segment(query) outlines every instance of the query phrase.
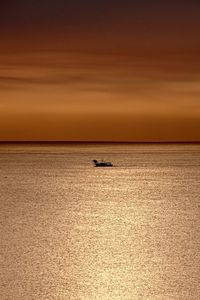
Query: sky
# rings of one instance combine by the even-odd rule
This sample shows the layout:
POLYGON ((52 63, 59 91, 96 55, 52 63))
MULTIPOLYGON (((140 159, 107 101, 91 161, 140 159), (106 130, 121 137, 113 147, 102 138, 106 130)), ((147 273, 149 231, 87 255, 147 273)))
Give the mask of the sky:
POLYGON ((2 0, 0 4, 0 141, 120 141, 137 142, 200 141, 200 2, 196 0, 185 1, 177 0, 160 1, 156 0, 124 1, 87 0, 83 1, 47 0, 2 0))

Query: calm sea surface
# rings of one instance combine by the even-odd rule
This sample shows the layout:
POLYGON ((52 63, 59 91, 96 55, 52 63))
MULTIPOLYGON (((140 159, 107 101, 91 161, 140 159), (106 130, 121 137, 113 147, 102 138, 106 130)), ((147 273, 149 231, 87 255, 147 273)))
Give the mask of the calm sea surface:
POLYGON ((200 300, 200 145, 150 144, 97 144, 39 145, 0 145, 0 300, 130 300, 145 299, 160 300, 164 299, 200 300), (95 168, 91 163, 91 159, 103 159, 110 160, 116 165, 112 168, 95 168))

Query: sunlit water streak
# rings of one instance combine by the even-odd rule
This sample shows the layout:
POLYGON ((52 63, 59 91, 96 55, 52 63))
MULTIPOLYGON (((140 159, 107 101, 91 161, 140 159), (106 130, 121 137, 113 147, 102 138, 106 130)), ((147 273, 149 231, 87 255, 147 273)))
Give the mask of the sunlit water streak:
POLYGON ((0 271, 0 300, 42 300, 46 299, 103 300, 167 299, 196 300, 200 299, 200 151, 200 145, 156 145, 100 144, 30 145, 1 145, 0 150, 0 271), (90 163, 93 158, 110 160, 116 165, 112 168, 96 168, 90 163))

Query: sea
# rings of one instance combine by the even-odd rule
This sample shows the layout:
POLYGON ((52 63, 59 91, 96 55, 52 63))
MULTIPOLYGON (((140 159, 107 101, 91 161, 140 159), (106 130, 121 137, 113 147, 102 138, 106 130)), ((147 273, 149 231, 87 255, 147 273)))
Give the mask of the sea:
POLYGON ((166 144, 75 143, 35 143, 7 144, 0 144, 0 300, 156 300, 200 300, 200 144, 166 144), (92 159, 111 161, 114 167, 98 168, 92 164, 92 159))

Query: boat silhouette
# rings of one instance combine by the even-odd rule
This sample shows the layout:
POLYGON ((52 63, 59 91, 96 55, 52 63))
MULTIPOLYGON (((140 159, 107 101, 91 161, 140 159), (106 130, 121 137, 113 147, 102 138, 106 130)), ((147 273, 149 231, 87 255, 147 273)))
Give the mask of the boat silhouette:
POLYGON ((110 162, 108 162, 101 160, 102 161, 93 160, 93 162, 95 165, 95 167, 111 167, 114 165, 110 162))

